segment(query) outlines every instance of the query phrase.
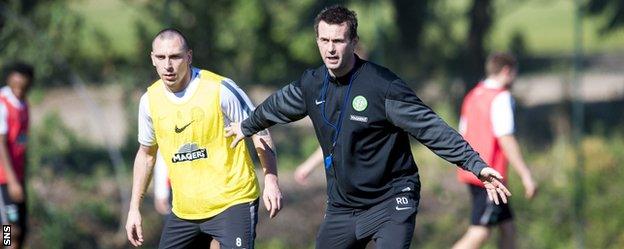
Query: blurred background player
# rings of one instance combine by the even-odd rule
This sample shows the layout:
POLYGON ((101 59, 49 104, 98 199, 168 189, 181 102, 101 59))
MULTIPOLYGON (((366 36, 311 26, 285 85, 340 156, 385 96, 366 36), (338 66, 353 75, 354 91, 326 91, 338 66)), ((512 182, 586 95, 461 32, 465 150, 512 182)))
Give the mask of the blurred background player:
POLYGON ((2 224, 12 224, 11 232, 13 239, 11 244, 12 248, 22 248, 23 243, 27 232, 26 226, 25 179, 25 171, 26 155, 29 121, 29 114, 26 96, 34 78, 34 70, 32 66, 22 63, 16 63, 8 66, 5 70, 4 79, 7 85, 0 89, 0 162, 0 188, 2 196, 0 206, 0 213, 2 224))
MULTIPOLYGON (((517 74, 517 61, 513 55, 505 53, 494 53, 487 58, 486 65, 487 78, 479 84, 466 95, 461 110, 459 131, 488 164, 502 174, 505 180, 507 179, 507 165, 509 161, 522 180, 526 198, 532 198, 536 190, 536 185, 523 159, 517 142, 514 135, 514 124, 513 99, 509 90, 517 74)), ((473 207, 470 226, 464 236, 454 245, 454 249, 477 248, 482 246, 490 235, 492 228, 498 227, 500 231, 499 248, 515 248, 515 230, 509 203, 496 205, 487 198, 487 194, 481 181, 472 175, 461 171, 457 171, 459 180, 467 185, 471 194, 473 207)))

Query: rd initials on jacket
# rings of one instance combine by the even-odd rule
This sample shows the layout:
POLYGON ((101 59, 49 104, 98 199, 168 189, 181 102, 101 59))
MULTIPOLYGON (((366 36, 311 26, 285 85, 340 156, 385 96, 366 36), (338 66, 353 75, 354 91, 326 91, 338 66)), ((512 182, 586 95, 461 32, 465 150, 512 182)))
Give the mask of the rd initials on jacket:
POLYGON ((410 206, 406 206, 404 205, 409 205, 409 199, 406 197, 396 197, 395 199, 397 204, 396 209, 397 210, 404 210, 411 209, 411 207, 410 206), (402 206, 404 207, 401 207, 402 206))

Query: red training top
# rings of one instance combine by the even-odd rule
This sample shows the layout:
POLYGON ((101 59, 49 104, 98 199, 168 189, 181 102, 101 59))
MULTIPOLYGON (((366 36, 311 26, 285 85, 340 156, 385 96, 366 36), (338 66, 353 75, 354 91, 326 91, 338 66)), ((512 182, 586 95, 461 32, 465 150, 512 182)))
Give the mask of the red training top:
MULTIPOLYGON (((467 94, 462 105, 461 116, 465 120, 466 128, 462 135, 489 166, 500 172, 504 179, 507 179, 507 159, 503 152, 493 131, 491 116, 491 109, 494 98, 500 93, 507 90, 503 88, 494 89, 485 87, 485 83, 481 82, 467 94)), ((458 179, 462 182, 479 186, 484 187, 482 182, 470 172, 458 169, 458 179)))
MULTIPOLYGON (((2 104, 6 107, 7 113, 7 120, 8 130, 6 136, 6 143, 10 160, 11 162, 18 181, 24 181, 24 176, 26 156, 26 151, 27 137, 29 122, 29 114, 28 107, 25 103, 23 108, 19 108, 12 105, 9 101, 6 96, 0 95, 0 104, 2 104)), ((0 164, 0 184, 7 184, 7 179, 1 161, 0 164)))

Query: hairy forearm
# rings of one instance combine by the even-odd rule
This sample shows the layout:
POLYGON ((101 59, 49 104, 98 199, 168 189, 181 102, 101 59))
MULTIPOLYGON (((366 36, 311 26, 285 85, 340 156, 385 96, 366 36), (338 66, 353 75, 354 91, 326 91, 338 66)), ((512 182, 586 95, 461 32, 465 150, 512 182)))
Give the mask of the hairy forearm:
POLYGON ((521 151, 516 139, 513 135, 505 135, 497 139, 510 163, 516 172, 523 178, 532 176, 522 156, 521 151))
POLYGON ((132 194, 130 204, 130 209, 133 210, 133 209, 138 210, 145 193, 150 182, 155 162, 155 154, 156 148, 148 147, 141 146, 135 158, 133 173, 133 181, 132 194))
POLYGON ((252 137, 253 143, 259 158, 265 175, 270 174, 277 176, 277 162, 276 155, 273 143, 270 134, 267 130, 263 130, 258 133, 252 137))

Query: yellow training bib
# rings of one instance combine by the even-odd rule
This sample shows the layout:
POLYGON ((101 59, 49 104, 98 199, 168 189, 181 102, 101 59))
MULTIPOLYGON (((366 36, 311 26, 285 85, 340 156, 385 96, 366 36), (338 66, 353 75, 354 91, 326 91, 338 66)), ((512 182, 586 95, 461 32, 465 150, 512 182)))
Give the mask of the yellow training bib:
POLYGON ((199 82, 196 90, 189 99, 181 103, 174 103, 166 95, 167 88, 161 80, 157 81, 148 88, 149 106, 156 138, 156 142, 167 166, 169 178, 171 183, 173 200, 172 210, 175 215, 184 219, 205 219, 216 215, 233 205, 253 201, 259 197, 259 188, 253 165, 249 156, 245 143, 239 143, 233 150, 229 146, 233 138, 224 138, 224 119, 220 101, 220 94, 224 77, 205 70, 201 70, 198 77, 199 82))

